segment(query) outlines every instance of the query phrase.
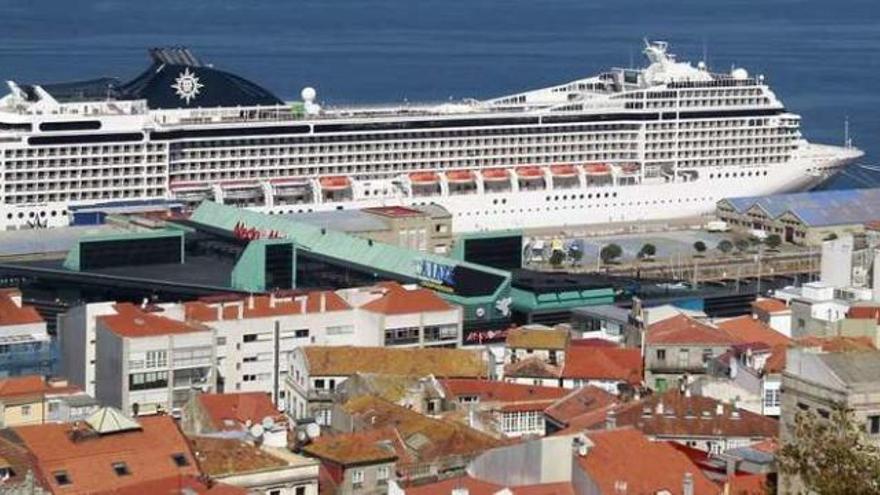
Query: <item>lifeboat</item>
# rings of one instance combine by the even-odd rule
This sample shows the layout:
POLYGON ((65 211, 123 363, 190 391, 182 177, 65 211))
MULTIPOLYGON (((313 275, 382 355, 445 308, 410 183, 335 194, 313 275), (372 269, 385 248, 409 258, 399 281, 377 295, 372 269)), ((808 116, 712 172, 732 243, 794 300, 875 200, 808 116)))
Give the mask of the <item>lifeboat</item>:
POLYGON ((335 190, 343 190, 349 188, 351 184, 349 178, 342 176, 332 176, 328 177, 322 177, 318 180, 322 189, 330 191, 335 190))
POLYGON ((621 173, 624 175, 635 175, 639 173, 641 169, 640 165, 635 163, 628 163, 630 164, 625 164, 621 166, 621 173))
POLYGON ((525 166, 516 168, 517 175, 522 179, 543 179, 543 173, 540 167, 534 166, 525 166))
POLYGON ((600 176, 609 175, 611 172, 611 167, 607 164, 588 164, 584 166, 585 174, 593 176, 600 176))
POLYGON ((286 177, 288 178, 278 178, 270 179, 270 184, 279 186, 288 185, 297 185, 304 186, 308 185, 308 181, 302 178, 286 177))
POLYGON ((437 174, 432 172, 417 172, 409 174, 410 181, 415 185, 431 185, 435 184, 439 182, 439 178, 437 174))
POLYGON ((176 191, 179 190, 201 190, 210 189, 210 184, 203 182, 190 182, 178 181, 170 183, 169 188, 176 191))
POLYGON ((454 170, 446 173, 447 180, 451 183, 472 183, 475 179, 473 172, 469 170, 454 170))
POLYGON ((481 171, 484 181, 509 181, 509 173, 507 169, 497 168, 489 168, 481 171))
POLYGON ((221 182, 221 187, 225 189, 230 189, 253 188, 258 187, 259 185, 258 181, 250 180, 230 180, 221 182))
POLYGON ((566 164, 562 164, 558 165, 553 165, 549 168, 553 176, 559 178, 568 178, 577 176, 577 172, 576 168, 572 165, 566 164))

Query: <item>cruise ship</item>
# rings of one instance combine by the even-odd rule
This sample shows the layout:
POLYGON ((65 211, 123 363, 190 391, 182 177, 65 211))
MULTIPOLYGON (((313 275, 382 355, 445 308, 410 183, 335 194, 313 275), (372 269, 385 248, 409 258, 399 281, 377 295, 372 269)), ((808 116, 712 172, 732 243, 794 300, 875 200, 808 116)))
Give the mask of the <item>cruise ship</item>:
POLYGON ((704 65, 678 61, 664 42, 645 42, 646 68, 620 68, 563 84, 490 99, 424 104, 321 106, 314 87, 303 88, 300 101, 286 102, 251 81, 201 62, 186 47, 150 49, 151 65, 131 82, 112 78, 60 84, 20 84, 8 81, 9 93, 0 100, 0 230, 67 225, 76 209, 171 202, 190 208, 206 200, 280 214, 379 206, 440 204, 452 214, 454 230, 461 232, 514 228, 534 228, 668 219, 709 213, 723 197, 776 193, 810 188, 862 154, 855 147, 812 144, 801 137, 799 116, 788 111, 760 75, 754 77, 740 67, 725 73, 712 72, 704 65))

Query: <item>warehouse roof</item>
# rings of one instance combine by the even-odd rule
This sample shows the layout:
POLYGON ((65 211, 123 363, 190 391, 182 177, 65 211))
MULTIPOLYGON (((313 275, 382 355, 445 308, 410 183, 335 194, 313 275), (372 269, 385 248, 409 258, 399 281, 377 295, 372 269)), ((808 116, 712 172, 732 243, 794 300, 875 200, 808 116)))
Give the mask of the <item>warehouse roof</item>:
POLYGON ((777 218, 787 213, 794 215, 807 225, 814 227, 848 224, 858 224, 880 219, 880 188, 832 190, 762 196, 729 198, 723 199, 719 203, 728 205, 738 212, 743 213, 756 206, 765 211, 770 217, 777 218))

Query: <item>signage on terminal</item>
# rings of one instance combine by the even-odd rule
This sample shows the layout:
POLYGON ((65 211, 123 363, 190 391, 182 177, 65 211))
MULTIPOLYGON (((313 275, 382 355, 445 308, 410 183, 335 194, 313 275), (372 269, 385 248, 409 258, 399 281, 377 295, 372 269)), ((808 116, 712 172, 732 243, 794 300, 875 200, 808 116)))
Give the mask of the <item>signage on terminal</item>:
POLYGON ((276 230, 261 231, 255 227, 248 227, 242 222, 240 221, 235 224, 232 231, 235 238, 240 240, 251 241, 261 239, 280 239, 285 237, 281 233, 276 230))
POLYGON ((418 260, 416 263, 416 275, 430 284, 451 289, 455 287, 455 267, 427 260, 418 260))

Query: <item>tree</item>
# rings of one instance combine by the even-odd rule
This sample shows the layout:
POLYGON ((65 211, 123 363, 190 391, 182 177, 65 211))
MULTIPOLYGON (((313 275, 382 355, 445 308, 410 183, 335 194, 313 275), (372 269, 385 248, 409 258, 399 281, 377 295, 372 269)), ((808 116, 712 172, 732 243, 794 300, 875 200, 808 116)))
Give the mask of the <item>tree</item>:
POLYGON ((751 244, 748 239, 743 238, 735 240, 735 245, 738 251, 743 252, 747 251, 751 244))
POLYGON ((777 460, 781 474, 797 477, 808 492, 829 495, 880 493, 880 449, 866 438, 862 427, 854 421, 852 412, 837 406, 826 420, 811 412, 799 411, 795 417, 795 423, 790 432, 790 437, 777 453, 777 460))
POLYGON ((706 244, 702 241, 696 241, 693 245, 694 250, 698 253, 698 255, 702 256, 703 254, 707 249, 707 248, 706 244))
POLYGON ((656 254, 656 247, 650 243, 645 243, 641 248, 636 257, 643 259, 648 258, 653 258, 656 254))
POLYGON ((720 241, 717 246, 717 249, 723 253, 727 254, 731 252, 734 248, 734 244, 730 241, 725 239, 725 240, 720 241))
POLYGON ((623 252, 622 248, 618 245, 613 243, 603 247, 600 252, 600 257, 603 263, 607 264, 611 263, 621 256, 622 256, 623 252))
POLYGON ((772 234, 767 237, 768 238, 764 241, 768 248, 775 250, 782 244, 782 238, 777 234, 772 234))
POLYGON ((565 253, 560 250, 553 250, 551 254, 549 259, 549 263, 555 268, 557 268, 561 266, 565 259, 565 253))

